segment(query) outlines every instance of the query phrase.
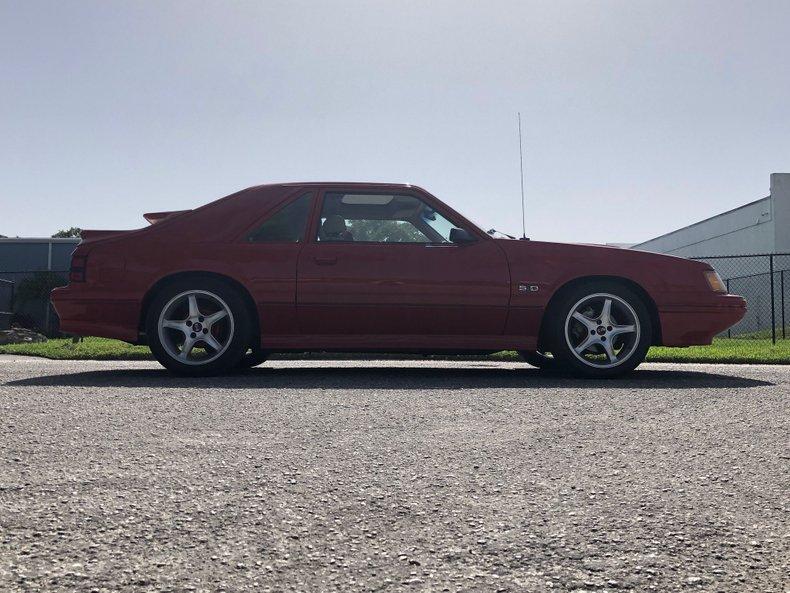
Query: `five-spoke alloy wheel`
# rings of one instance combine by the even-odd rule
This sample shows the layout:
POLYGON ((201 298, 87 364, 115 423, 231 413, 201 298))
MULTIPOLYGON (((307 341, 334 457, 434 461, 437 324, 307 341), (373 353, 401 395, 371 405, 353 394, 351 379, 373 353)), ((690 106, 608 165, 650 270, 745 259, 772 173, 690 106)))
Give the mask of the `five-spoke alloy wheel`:
POLYGON ((237 368, 248 348, 250 337, 250 315, 239 293, 224 282, 208 277, 172 282, 157 294, 149 308, 146 323, 146 331, 151 349, 157 359, 170 370, 185 375, 204 375, 221 373, 237 368))
POLYGON ((614 377, 630 371, 643 361, 651 342, 652 337, 650 317, 641 298, 627 287, 617 282, 602 280, 580 285, 569 291, 553 306, 548 317, 548 333, 552 355, 563 365, 578 374, 591 377, 614 377))
POLYGON ((597 293, 584 297, 573 305, 566 318, 564 330, 566 341, 572 353, 583 363, 599 368, 613 368, 625 362, 634 352, 634 346, 639 342, 640 328, 639 320, 633 308, 623 299, 614 294, 604 293, 597 293))
POLYGON ((234 333, 234 317, 227 304, 216 294, 202 290, 188 290, 173 297, 161 311, 158 322, 159 340, 170 356, 185 364, 196 365, 208 363, 222 355, 230 343, 234 333))

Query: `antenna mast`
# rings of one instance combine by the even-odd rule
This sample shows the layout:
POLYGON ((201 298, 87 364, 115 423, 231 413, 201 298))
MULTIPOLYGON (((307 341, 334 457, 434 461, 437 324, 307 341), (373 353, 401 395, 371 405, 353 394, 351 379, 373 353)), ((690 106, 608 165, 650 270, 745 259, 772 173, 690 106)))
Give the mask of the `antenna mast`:
POLYGON ((521 202, 522 224, 522 238, 526 240, 525 223, 525 205, 524 182, 523 157, 522 139, 521 122, 521 116, 519 111, 518 114, 518 123, 519 145, 520 164, 521 186, 521 202))

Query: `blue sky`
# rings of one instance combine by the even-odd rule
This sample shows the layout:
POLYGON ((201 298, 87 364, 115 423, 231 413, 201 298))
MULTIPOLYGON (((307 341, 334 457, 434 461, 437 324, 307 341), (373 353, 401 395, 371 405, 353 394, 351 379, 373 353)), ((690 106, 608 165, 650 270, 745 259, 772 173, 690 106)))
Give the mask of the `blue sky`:
POLYGON ((347 1, 343 2, 141 1, 0 2, 0 235, 45 236, 62 227, 135 228, 143 225, 142 212, 194 207, 253 184, 292 180, 361 180, 417 183, 485 226, 516 234, 520 229, 517 110, 523 115, 528 235, 536 239, 595 242, 643 240, 767 194, 770 172, 790 172, 790 2, 625 1, 577 2, 347 1))

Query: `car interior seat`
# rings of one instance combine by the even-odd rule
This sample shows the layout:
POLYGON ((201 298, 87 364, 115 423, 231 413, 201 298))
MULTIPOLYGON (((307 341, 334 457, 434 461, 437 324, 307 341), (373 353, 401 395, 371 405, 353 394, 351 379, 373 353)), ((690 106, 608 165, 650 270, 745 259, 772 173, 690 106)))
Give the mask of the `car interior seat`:
POLYGON ((324 241, 354 241, 353 234, 347 228, 345 220, 342 216, 335 214, 327 217, 323 223, 319 232, 319 240, 324 241))

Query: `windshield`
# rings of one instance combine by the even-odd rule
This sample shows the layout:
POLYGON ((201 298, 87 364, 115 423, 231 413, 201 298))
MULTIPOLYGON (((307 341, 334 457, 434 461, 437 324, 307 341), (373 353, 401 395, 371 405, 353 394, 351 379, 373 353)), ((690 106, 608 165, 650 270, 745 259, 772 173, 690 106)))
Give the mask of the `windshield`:
POLYGON ((516 237, 500 231, 496 229, 479 224, 478 220, 470 219, 478 229, 488 229, 485 231, 488 235, 497 239, 501 239, 516 240, 516 237))
POLYGON ((504 239, 515 240, 516 237, 509 235, 492 228, 485 232, 491 236, 498 239, 504 239))
POLYGON ((444 242, 450 242, 450 232, 455 226, 447 219, 435 210, 425 205, 421 213, 421 217, 424 222, 439 235, 444 242))

